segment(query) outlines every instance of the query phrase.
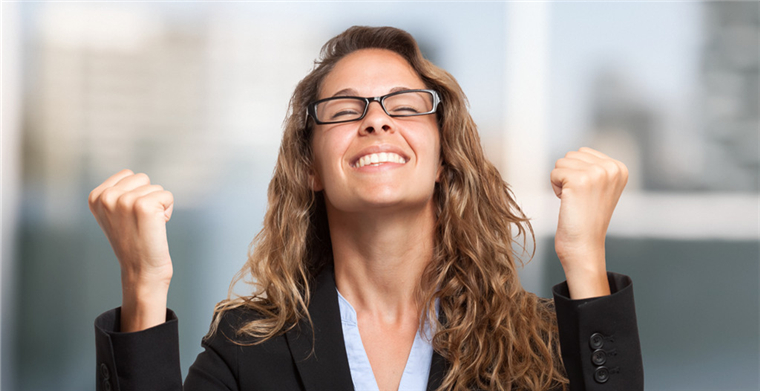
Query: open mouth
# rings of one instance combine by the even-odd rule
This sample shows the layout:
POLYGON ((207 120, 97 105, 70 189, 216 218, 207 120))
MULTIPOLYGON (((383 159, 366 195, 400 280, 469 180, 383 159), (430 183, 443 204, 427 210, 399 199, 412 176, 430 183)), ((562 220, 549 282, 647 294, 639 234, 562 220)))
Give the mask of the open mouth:
POLYGON ((380 165, 384 163, 393 163, 404 164, 408 161, 402 156, 392 152, 382 152, 378 153, 374 153, 365 155, 361 157, 351 165, 355 168, 360 168, 364 166, 371 165, 376 166, 380 165))

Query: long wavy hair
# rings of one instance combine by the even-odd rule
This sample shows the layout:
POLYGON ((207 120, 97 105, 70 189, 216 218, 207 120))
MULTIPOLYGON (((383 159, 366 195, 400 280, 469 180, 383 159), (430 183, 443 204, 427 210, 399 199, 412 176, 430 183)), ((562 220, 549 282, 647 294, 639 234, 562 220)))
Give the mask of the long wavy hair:
POLYGON ((535 238, 529 220, 516 203, 510 188, 484 154, 475 124, 469 113, 466 95, 453 77, 424 58, 414 38, 405 31, 389 27, 367 27, 353 26, 324 45, 312 71, 298 84, 291 98, 276 166, 268 190, 268 206, 263 227, 251 244, 247 261, 231 283, 228 298, 217 305, 208 338, 216 332, 223 312, 243 306, 254 311, 260 316, 238 328, 237 335, 253 337, 259 343, 290 330, 302 319, 312 322, 307 309, 314 279, 321 269, 332 262, 332 251, 323 194, 312 190, 309 174, 313 171, 312 134, 314 124, 306 115, 308 104, 316 100, 323 80, 339 60, 357 50, 373 48, 393 51, 406 59, 426 85, 442 95, 437 117, 440 132, 443 173, 435 189, 436 211, 434 254, 423 273, 417 294, 421 304, 425 303, 421 323, 430 322, 435 332, 432 341, 433 348, 446 359, 449 367, 439 390, 464 390, 474 387, 491 390, 542 390, 565 387, 567 383, 559 352, 557 325, 552 301, 525 291, 519 280, 516 263, 523 261, 515 253, 515 244, 525 252, 529 231, 535 254, 535 238), (254 291, 248 296, 233 295, 233 288, 241 279, 252 285, 254 291), (437 318, 434 304, 438 298, 442 319, 437 318), (522 245, 516 241, 522 235, 522 245))

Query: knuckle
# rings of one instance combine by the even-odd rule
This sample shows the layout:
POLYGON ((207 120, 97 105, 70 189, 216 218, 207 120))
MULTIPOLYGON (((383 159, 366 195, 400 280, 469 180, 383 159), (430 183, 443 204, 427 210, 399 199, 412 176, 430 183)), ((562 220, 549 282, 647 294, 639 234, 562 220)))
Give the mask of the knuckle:
POLYGON ((585 187, 589 185, 592 181, 588 173, 581 173, 583 174, 579 174, 576 178, 576 181, 577 185, 581 187, 585 187))
POLYGON ((99 202, 107 210, 112 210, 115 205, 116 201, 118 197, 118 191, 113 188, 106 188, 101 194, 99 198, 99 202))
POLYGON ((628 168, 625 164, 621 162, 617 162, 620 169, 623 175, 627 177, 629 172, 628 168))
POLYGON ((96 189, 94 189, 89 193, 88 198, 88 203, 91 208, 94 206, 97 201, 98 198, 95 192, 96 189))
POLYGON ((611 175, 613 176, 617 176, 620 172, 620 167, 619 169, 618 165, 611 161, 607 161, 603 163, 603 169, 611 175))
POLYGON ((629 171, 627 167, 623 164, 621 162, 621 166, 620 168, 621 172, 620 175, 624 183, 627 183, 629 176, 629 171))
POLYGON ((142 183, 150 183, 150 179, 148 175, 144 173, 141 172, 133 175, 142 183))
POLYGON ((604 166, 600 165, 594 165, 591 167, 591 171, 590 173, 594 178, 601 179, 605 178, 608 176, 608 172, 606 168, 604 166))
POLYGON ((150 210, 151 209, 153 204, 151 200, 145 197, 141 197, 134 201, 134 208, 137 213, 142 214, 147 214, 150 210))
POLYGON ((127 193, 125 193, 120 196, 116 202, 116 205, 118 209, 125 210, 129 210, 132 206, 134 202, 133 197, 131 196, 127 193))
POLYGON ((626 180, 628 175, 628 171, 626 166, 621 162, 614 160, 612 160, 607 163, 608 170, 613 178, 617 178, 619 179, 626 180))

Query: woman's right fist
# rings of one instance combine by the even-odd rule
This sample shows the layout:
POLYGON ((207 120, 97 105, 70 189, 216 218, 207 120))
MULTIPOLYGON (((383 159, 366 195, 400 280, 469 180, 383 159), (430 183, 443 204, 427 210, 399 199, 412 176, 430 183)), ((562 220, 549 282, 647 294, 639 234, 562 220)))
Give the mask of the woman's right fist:
POLYGON ((172 266, 166 232, 166 224, 172 215, 174 199, 171 192, 164 190, 162 186, 155 184, 151 185, 149 177, 143 173, 134 174, 131 170, 125 169, 111 176, 91 192, 88 199, 89 208, 109 241, 120 264, 123 282, 146 283, 153 284, 162 282, 168 284, 172 275, 172 266))

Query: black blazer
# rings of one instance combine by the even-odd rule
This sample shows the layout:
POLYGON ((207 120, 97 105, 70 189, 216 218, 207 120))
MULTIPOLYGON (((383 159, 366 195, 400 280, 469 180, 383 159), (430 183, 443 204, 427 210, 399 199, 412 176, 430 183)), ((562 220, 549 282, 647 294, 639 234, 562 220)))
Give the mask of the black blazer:
MULTIPOLYGON (((225 313, 216 334, 210 340, 200 343, 205 349, 191 366, 184 384, 184 391, 232 390, 237 391, 282 390, 331 391, 354 390, 343 338, 337 295, 332 268, 327 268, 317 277, 309 309, 315 332, 303 321, 293 330, 258 345, 242 347, 229 341, 225 336, 234 337, 236 326, 257 316, 252 310, 238 309, 225 313)), ((553 287, 553 291, 560 333, 561 352, 572 391, 610 391, 643 390, 643 370, 630 277, 608 272, 612 295, 604 297, 570 301, 566 281, 553 287)), ((120 307, 99 315, 95 322, 97 363, 97 391, 112 391, 183 390, 179 358, 178 321, 173 311, 167 309, 167 322, 146 330, 130 333, 120 333, 120 307)), ((433 354, 427 389, 431 391, 437 388, 447 370, 447 363, 438 353, 433 354)))

